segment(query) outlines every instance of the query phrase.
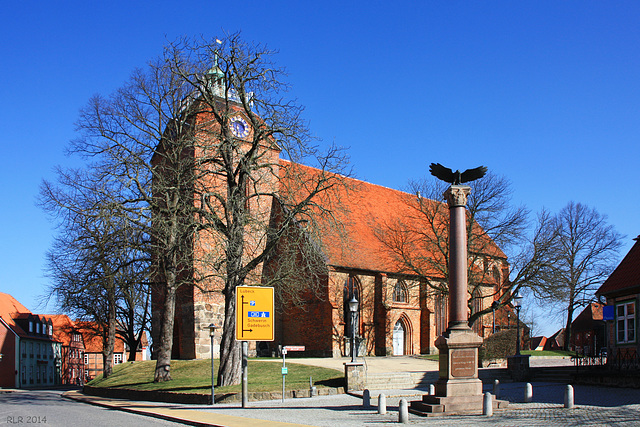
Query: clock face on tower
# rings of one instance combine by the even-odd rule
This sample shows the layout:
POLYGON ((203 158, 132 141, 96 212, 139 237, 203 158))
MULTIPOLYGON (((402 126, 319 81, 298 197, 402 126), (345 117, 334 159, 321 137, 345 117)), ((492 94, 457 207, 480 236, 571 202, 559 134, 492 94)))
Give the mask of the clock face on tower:
POLYGON ((247 122, 240 116, 235 117, 231 118, 229 126, 231 131, 233 135, 239 138, 246 138, 249 134, 249 126, 247 122))

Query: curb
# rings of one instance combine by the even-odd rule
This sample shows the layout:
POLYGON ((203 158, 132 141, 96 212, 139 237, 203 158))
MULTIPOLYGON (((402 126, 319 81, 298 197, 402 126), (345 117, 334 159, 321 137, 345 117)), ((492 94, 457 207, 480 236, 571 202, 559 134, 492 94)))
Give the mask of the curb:
MULTIPOLYGON (((145 401, 169 403, 194 404, 207 405, 211 405, 211 394, 178 393, 155 391, 145 391, 126 389, 118 389, 87 386, 83 386, 82 394, 104 398, 109 398, 124 399, 134 401, 145 401)), ((282 392, 248 392, 248 401, 275 400, 282 399, 282 392)), ((224 403, 239 402, 242 400, 241 393, 216 394, 216 403, 224 403)), ((285 399, 290 398, 310 398, 310 390, 305 389, 285 391, 285 399)), ((340 388, 320 388, 316 389, 316 395, 321 396, 344 394, 344 390, 341 386, 340 388)))

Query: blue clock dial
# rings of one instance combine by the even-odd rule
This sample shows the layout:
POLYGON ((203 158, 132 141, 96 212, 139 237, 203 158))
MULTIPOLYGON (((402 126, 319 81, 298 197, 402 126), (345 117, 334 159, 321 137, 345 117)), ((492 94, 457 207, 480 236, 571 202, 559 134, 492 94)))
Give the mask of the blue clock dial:
POLYGON ((231 119, 230 128, 234 136, 241 138, 248 136, 249 132, 249 127, 246 121, 241 117, 235 117, 231 119))

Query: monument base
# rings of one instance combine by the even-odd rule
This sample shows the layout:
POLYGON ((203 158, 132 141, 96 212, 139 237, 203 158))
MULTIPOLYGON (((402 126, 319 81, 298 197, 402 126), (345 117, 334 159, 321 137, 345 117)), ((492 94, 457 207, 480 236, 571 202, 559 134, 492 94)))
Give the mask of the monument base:
MULTIPOLYGON (((475 415, 479 415, 483 414, 483 395, 477 396, 467 396, 441 397, 428 395, 424 395, 421 401, 412 401, 409 410, 411 413, 422 416, 436 416, 460 414, 475 415)), ((492 398, 492 406, 493 410, 508 408, 509 401, 499 400, 492 398)))
POLYGON ((365 386, 365 378, 364 363, 360 362, 350 362, 348 363, 344 363, 345 369, 345 375, 346 391, 360 391, 364 390, 365 386))
MULTIPOLYGON (((439 379, 435 385, 435 395, 426 395, 419 401, 412 401, 409 409, 412 413, 425 416, 451 414, 456 413, 481 414, 483 410, 483 403, 482 382, 478 377, 478 348, 484 341, 466 325, 454 325, 449 328, 445 334, 437 339, 435 344, 439 351, 439 379)), ((501 409, 507 406, 509 402, 493 399, 493 409, 501 409)))

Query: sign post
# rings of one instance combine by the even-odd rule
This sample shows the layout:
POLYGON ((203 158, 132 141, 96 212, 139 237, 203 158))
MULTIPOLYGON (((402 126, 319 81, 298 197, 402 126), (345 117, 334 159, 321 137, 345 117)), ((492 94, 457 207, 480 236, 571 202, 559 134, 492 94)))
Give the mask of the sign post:
POLYGON ((282 349, 283 364, 282 365, 282 402, 284 402, 285 396, 285 377, 288 373, 288 369, 285 364, 286 354, 290 351, 305 351, 305 346, 284 346, 282 349))
POLYGON ((236 291, 236 340, 242 341, 242 407, 245 408, 248 403, 248 341, 274 341, 274 287, 248 286, 237 286, 236 291))

